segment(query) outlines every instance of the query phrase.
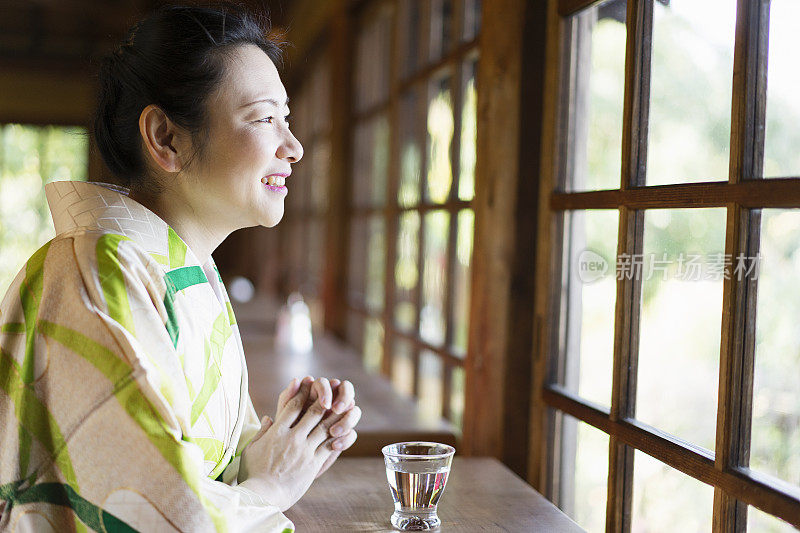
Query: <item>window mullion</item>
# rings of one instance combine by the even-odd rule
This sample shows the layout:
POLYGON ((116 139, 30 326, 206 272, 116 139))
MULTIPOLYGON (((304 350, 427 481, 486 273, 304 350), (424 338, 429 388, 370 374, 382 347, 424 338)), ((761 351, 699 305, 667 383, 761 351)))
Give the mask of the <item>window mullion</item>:
POLYGON ((399 154, 401 141, 398 134, 400 95, 395 89, 399 79, 401 70, 400 33, 407 30, 405 19, 400 21, 399 6, 395 3, 392 7, 392 20, 390 36, 389 103, 389 126, 388 130, 389 158, 386 194, 385 226, 386 230, 386 256, 384 279, 384 300, 383 321, 384 329, 383 356, 381 364, 381 372, 391 379, 392 375, 394 352, 394 305, 396 292, 395 279, 395 266, 397 258, 398 223, 399 211, 397 205, 399 174, 399 154))
MULTIPOLYGON (((752 411, 757 291, 757 280, 746 277, 742 280, 730 274, 723 284, 723 311, 720 353, 720 367, 715 468, 724 471, 749 464, 752 411)), ((764 132, 765 128, 769 14, 769 3, 764 0, 739 0, 737 7, 737 20, 735 36, 729 183, 736 184, 763 177, 764 132)), ((760 245, 761 209, 748 209, 735 202, 728 205, 725 254, 733 260, 740 256, 757 257, 760 245)), ((714 531, 730 533, 747 531, 747 506, 717 486, 714 497, 714 531)))
MULTIPOLYGON (((623 116, 622 155, 620 188, 624 190, 645 184, 648 119, 649 111, 653 16, 653 0, 629 0, 626 17, 627 33, 625 69, 625 90, 623 116)), ((633 416, 635 412, 639 338, 639 317, 642 279, 635 268, 631 275, 617 281, 612 382, 612 395, 610 417, 612 423, 633 416)), ((633 481, 633 449, 612 436, 609 440, 609 469, 606 532, 629 532, 631 527, 633 481)), ((617 256, 635 257, 643 252, 644 211, 620 207, 617 256)))

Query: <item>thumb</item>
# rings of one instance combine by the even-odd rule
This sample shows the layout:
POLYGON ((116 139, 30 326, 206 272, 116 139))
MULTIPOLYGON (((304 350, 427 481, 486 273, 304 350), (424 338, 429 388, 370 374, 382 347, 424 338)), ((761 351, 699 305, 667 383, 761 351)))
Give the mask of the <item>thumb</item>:
POLYGON ((272 426, 273 422, 272 418, 267 415, 262 418, 261 423, 261 427, 257 433, 251 441, 251 443, 256 441, 264 435, 269 429, 272 426))

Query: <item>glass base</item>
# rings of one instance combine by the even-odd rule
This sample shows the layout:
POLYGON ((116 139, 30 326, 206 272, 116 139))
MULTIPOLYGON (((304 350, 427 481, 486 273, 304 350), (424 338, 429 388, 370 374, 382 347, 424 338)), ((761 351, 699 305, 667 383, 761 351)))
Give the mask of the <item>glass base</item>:
POLYGON ((395 511, 391 517, 391 523, 396 529, 406 531, 413 531, 432 530, 440 527, 441 521, 438 517, 435 510, 422 510, 418 511, 395 511))

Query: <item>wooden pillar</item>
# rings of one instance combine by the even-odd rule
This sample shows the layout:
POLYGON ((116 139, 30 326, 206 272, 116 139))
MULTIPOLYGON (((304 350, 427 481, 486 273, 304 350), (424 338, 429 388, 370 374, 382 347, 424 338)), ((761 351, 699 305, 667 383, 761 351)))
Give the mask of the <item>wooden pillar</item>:
POLYGON ((352 69, 354 64, 353 25, 348 12, 348 1, 337 0, 330 23, 330 42, 331 90, 330 99, 331 121, 331 152, 329 186, 329 207, 325 230, 325 253, 326 263, 324 268, 322 293, 324 313, 324 328, 343 339, 346 331, 347 261, 349 246, 349 222, 347 218, 347 206, 349 202, 351 159, 350 121, 351 117, 352 69))
POLYGON ((476 217, 469 343, 466 370, 466 408, 464 420, 463 450, 466 454, 496 456, 522 476, 526 476, 528 458, 534 295, 534 259, 537 211, 544 55, 545 3, 520 0, 500 0, 483 3, 479 61, 477 78, 478 118, 475 209, 476 217))

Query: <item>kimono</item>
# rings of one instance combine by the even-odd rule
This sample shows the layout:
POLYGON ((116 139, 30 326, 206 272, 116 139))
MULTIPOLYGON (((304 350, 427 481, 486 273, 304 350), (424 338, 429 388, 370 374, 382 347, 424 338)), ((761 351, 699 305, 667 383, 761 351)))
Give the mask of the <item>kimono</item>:
POLYGON ((57 235, 33 254, 16 277, 0 304, 0 531, 261 531, 294 532, 294 526, 276 507, 245 487, 237 486, 241 452, 261 427, 249 395, 247 371, 241 339, 228 295, 212 257, 202 265, 183 240, 158 216, 128 196, 128 189, 111 184, 61 181, 46 184, 45 191, 57 235))

